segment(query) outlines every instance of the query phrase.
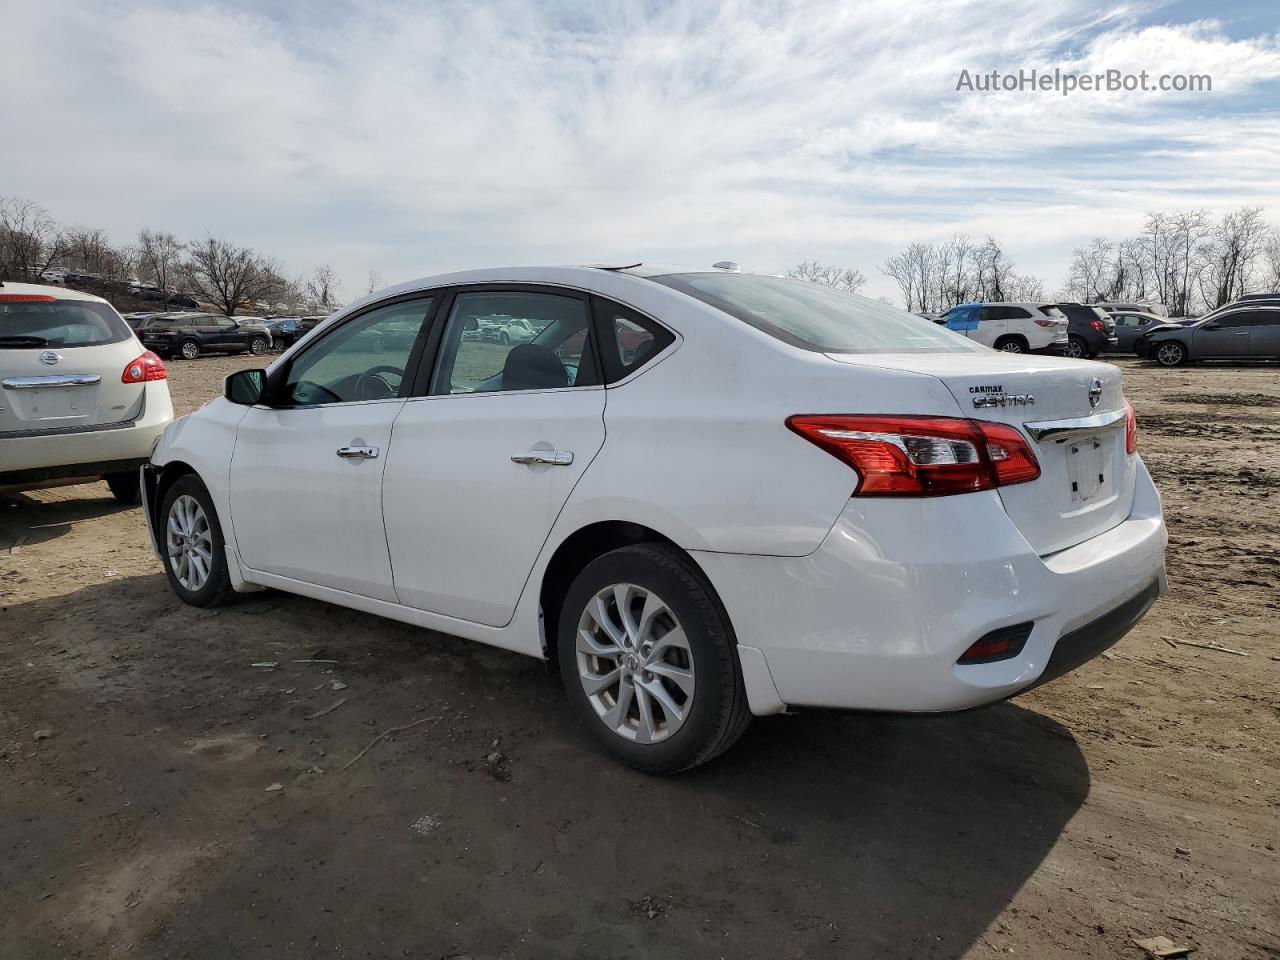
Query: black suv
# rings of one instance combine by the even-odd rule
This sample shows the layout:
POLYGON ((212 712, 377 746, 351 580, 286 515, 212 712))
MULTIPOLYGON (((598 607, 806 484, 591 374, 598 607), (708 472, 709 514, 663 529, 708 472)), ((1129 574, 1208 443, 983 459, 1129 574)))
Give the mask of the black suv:
POLYGON ((1118 348, 1114 319, 1100 307, 1070 302, 1061 302, 1041 306, 1055 306, 1067 317, 1069 341, 1064 351, 1065 356, 1079 358, 1092 358, 1102 351, 1114 351, 1118 348))
POLYGON ((166 359, 178 357, 192 360, 207 352, 240 353, 247 351, 256 355, 267 353, 271 345, 271 335, 262 325, 243 323, 234 319, 214 314, 171 314, 147 320, 138 332, 144 345, 166 359))

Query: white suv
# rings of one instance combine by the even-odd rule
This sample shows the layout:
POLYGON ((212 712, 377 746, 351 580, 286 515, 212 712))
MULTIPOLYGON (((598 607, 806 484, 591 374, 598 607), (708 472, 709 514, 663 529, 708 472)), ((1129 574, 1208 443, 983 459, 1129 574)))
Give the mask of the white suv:
POLYGON ((121 316, 103 299, 64 288, 32 284, 0 283, 0 492, 106 480, 114 496, 123 502, 138 501, 138 468, 147 461, 157 438, 174 418, 162 360, 143 346, 121 316))
POLYGON ((1040 352, 1063 353, 1069 342, 1068 331, 1069 321, 1055 306, 1030 303, 976 303, 957 305, 946 312, 940 321, 950 329, 994 349, 1014 353, 1040 352))

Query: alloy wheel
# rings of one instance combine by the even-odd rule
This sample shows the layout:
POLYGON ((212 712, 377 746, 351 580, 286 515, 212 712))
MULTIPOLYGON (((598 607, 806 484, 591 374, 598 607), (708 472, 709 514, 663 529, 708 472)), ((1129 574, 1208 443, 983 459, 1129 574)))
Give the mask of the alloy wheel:
POLYGON ((1162 345, 1157 349, 1156 357, 1159 363, 1168 366, 1175 366, 1182 362, 1183 355, 1183 351, 1180 345, 1173 343, 1167 343, 1162 345))
POLYGON ((185 341, 181 347, 181 353, 184 359, 193 360, 197 358, 199 353, 199 346, 193 341, 185 341))
POLYGON ((1084 346, 1080 341, 1072 339, 1068 343, 1064 351, 1065 356, 1072 358, 1081 359, 1085 357, 1085 350, 1084 346))
POLYGON ((1010 340, 1012 341, 1007 341, 1000 346, 1000 352, 1023 353, 1022 348, 1019 342, 1010 340))
POLYGON ((194 593, 202 589, 209 580, 213 561, 213 543, 209 522, 199 502, 191 495, 181 495, 171 505, 166 526, 166 544, 169 563, 178 582, 186 589, 194 593))
POLYGON ((597 717, 618 736, 630 741, 644 744, 664 741, 679 730, 689 715, 696 687, 690 643, 675 613, 656 593, 634 584, 614 584, 599 591, 587 604, 578 623, 576 660, 580 682, 597 717))

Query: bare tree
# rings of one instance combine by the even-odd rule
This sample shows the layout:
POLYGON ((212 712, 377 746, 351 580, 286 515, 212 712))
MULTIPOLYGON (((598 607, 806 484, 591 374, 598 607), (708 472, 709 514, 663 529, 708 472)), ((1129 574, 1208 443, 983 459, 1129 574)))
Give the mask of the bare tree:
POLYGON ((182 255, 185 248, 173 234, 154 231, 144 227, 139 234, 139 259, 142 268, 164 294, 164 306, 167 311, 169 304, 169 298, 182 266, 182 255))
POLYGON ((327 310, 331 310, 338 305, 337 294, 340 284, 336 271, 328 264, 324 264, 314 269, 312 276, 306 282, 306 291, 309 298, 315 303, 327 310))
POLYGON ((279 282, 279 271, 252 248, 236 246, 224 240, 210 237, 188 247, 188 257, 182 268, 182 276, 202 298, 214 304, 228 316, 233 316, 237 310, 268 294, 274 284, 279 282))
POLYGON ((14 197, 0 197, 0 279, 39 281, 48 268, 64 254, 64 234, 45 208, 33 202, 14 197))
POLYGON ((386 285, 381 274, 376 270, 370 269, 368 276, 366 293, 372 293, 386 285))
POLYGON ((1272 229, 1269 233, 1264 246, 1264 261, 1259 283, 1259 292, 1280 292, 1280 229, 1272 229))
POLYGON ((855 268, 843 268, 822 264, 819 260, 804 261, 787 271, 786 277, 823 284, 848 293, 858 293, 866 282, 865 276, 855 268))
POLYGON ((1208 308, 1221 306, 1239 297, 1250 289, 1256 269, 1265 252, 1268 230, 1261 207, 1243 207, 1226 214, 1214 228, 1203 250, 1204 268, 1199 276, 1201 297, 1208 308))

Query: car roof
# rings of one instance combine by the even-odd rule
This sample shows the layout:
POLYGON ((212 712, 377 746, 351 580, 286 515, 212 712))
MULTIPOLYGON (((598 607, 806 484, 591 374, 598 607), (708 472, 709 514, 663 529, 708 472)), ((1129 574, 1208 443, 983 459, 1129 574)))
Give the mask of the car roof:
POLYGON ((14 294, 52 296, 60 300, 74 300, 107 303, 105 298, 59 286, 11 282, 5 281, 0 286, 0 293, 13 295, 14 294))

